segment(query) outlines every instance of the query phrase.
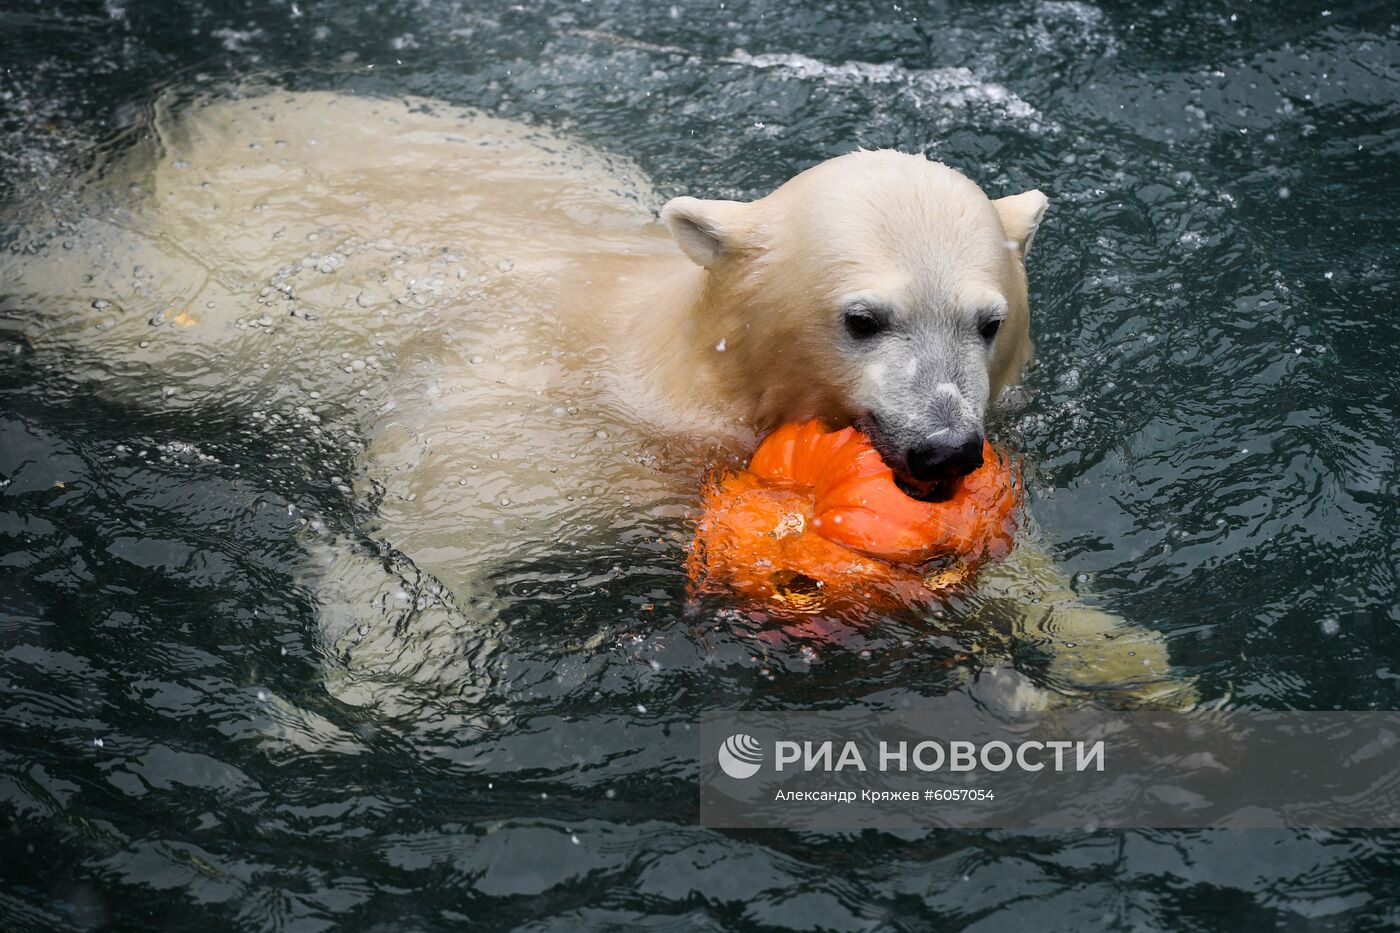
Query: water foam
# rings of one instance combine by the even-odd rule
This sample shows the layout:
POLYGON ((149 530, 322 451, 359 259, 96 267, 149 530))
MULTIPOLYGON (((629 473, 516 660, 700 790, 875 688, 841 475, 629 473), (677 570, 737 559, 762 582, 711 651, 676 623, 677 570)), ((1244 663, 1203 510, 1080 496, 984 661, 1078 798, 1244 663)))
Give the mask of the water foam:
POLYGON ((896 64, 853 61, 831 64, 797 53, 766 53, 754 55, 737 48, 723 61, 759 69, 774 70, 799 80, 816 80, 833 86, 891 85, 910 94, 917 106, 936 105, 951 109, 986 106, 1015 119, 1031 119, 1039 116, 1036 109, 1002 84, 981 80, 970 68, 950 67, 927 69, 908 69, 896 64))

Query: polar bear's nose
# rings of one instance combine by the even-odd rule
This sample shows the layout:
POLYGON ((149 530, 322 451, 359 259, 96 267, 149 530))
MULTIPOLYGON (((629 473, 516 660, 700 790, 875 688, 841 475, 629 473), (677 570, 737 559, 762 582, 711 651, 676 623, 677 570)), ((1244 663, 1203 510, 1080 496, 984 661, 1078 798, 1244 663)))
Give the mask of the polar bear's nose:
POLYGON ((907 454, 907 463, 914 479, 925 483, 956 478, 969 474, 983 464, 983 438, 978 433, 957 437, 942 437, 935 441, 930 441, 910 449, 907 454))

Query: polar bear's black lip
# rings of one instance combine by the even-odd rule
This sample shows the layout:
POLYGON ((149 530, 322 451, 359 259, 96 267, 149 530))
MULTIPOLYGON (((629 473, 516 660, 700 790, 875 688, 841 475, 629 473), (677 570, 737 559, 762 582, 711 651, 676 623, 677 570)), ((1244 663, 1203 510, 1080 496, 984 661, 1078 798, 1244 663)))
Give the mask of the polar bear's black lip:
POLYGON ((951 477, 929 483, 916 483, 895 472, 894 477, 897 487, 906 495, 919 501, 934 503, 950 500, 956 492, 962 477, 951 477))

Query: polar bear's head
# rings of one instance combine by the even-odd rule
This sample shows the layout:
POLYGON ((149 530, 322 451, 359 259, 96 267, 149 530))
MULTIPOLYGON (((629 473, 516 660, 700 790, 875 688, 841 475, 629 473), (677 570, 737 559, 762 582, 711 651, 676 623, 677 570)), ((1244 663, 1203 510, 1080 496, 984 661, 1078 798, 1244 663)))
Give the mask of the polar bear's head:
POLYGON ((724 379, 747 385, 758 427, 813 417, 861 425, 909 491, 935 499, 981 463, 985 412, 1002 387, 1016 380, 1031 352, 1024 261, 1048 200, 1037 190, 992 201, 971 180, 942 164, 894 151, 858 151, 823 163, 800 174, 768 196, 752 203, 676 198, 666 205, 662 216, 685 253, 708 272, 698 325, 725 343, 724 379))

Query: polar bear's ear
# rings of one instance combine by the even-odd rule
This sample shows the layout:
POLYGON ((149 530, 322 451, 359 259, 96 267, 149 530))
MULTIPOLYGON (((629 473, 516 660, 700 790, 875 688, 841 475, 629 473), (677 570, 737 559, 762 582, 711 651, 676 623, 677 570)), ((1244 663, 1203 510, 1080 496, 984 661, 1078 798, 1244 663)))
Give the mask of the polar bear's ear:
POLYGON ((1048 206, 1048 198, 1036 188, 1022 193, 1001 198, 992 202, 1000 217, 1003 229, 1010 241, 1014 241, 1023 261, 1028 254, 1036 231, 1048 206))
POLYGON ((721 200, 703 200, 690 197, 677 197, 668 202, 662 209, 661 216, 677 243, 690 259, 702 267, 711 268, 726 255, 740 250, 744 247, 748 225, 743 216, 748 205, 742 202, 721 200))

